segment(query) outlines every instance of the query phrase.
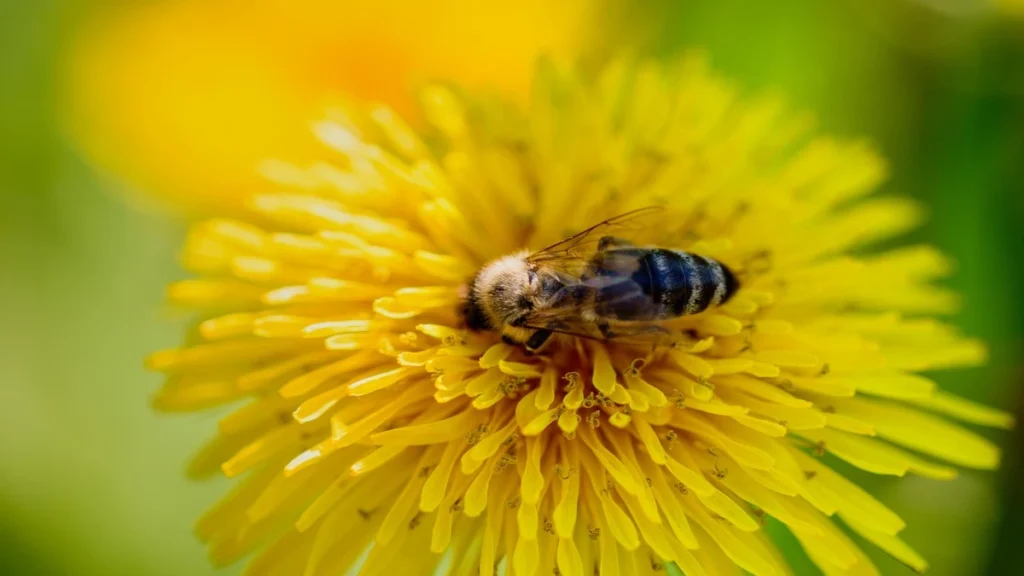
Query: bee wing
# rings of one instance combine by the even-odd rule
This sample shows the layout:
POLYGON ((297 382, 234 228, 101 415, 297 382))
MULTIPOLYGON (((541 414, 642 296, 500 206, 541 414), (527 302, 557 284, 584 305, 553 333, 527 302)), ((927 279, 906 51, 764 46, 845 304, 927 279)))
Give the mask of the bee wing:
POLYGON ((601 222, 528 256, 527 260, 537 266, 557 270, 563 274, 563 282, 569 291, 579 291, 584 297, 567 297, 564 304, 535 311, 527 319, 526 327, 592 339, 650 343, 666 339, 670 332, 656 322, 625 322, 605 318, 597 309, 598 301, 603 309, 626 306, 642 317, 644 308, 656 305, 633 278, 647 263, 637 255, 637 247, 648 245, 647 238, 667 236, 666 228, 671 218, 663 206, 651 206, 631 211, 601 222), (599 257, 601 273, 595 276, 591 264, 598 261, 595 256, 599 257))
MULTIPOLYGON (((601 316, 595 296, 600 295, 600 305, 603 309, 626 306, 642 315, 644 308, 655 306, 649 296, 645 294, 641 286, 631 279, 631 275, 601 276, 581 279, 579 283, 568 289, 582 291, 590 296, 559 306, 536 311, 527 318, 527 327, 591 339, 621 342, 651 343, 667 339, 672 333, 658 323, 645 321, 633 322, 620 321, 601 316)), ((632 259, 624 265, 636 265, 636 260, 632 259)))
POLYGON ((561 241, 534 252, 527 257, 528 261, 538 265, 551 267, 573 274, 581 274, 590 258, 601 249, 602 240, 608 238, 613 239, 636 240, 641 233, 660 228, 659 221, 664 215, 664 208, 660 206, 650 206, 631 211, 608 219, 596 224, 561 241))

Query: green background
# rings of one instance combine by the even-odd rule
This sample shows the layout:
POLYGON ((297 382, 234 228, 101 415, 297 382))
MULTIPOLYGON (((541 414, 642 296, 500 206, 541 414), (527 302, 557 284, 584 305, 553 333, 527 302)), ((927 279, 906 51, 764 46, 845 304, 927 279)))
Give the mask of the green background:
MULTIPOLYGON (((186 457, 215 426, 217 414, 153 415, 147 402, 159 379, 142 371, 141 358, 150 350, 175 344, 181 324, 161 307, 164 284, 180 276, 174 260, 185 224, 120 192, 120 186, 85 166, 61 135, 53 112, 61 97, 54 69, 78 3, 53 0, 0 0, 0 397, 0 574, 200 575, 213 572, 190 531, 194 519, 227 488, 227 482, 191 483, 182 476, 186 457)), ((893 176, 885 189, 918 198, 930 208, 930 221, 912 239, 937 243, 958 262, 958 273, 948 282, 966 297, 956 323, 991 344, 991 362, 982 368, 935 375, 946 390, 1020 413, 1024 349, 1024 266, 1024 21, 980 2, 846 1, 715 2, 678 3, 662 1, 622 9, 605 27, 609 37, 644 29, 640 49, 663 55, 688 47, 704 47, 717 68, 752 90, 776 89, 788 95, 795 108, 816 112, 821 130, 841 136, 869 137, 892 162, 893 176)), ((920 478, 882 479, 844 468, 852 478, 874 491, 909 522, 904 537, 930 560, 932 575, 1021 574, 1018 557, 1024 537, 1024 499, 1021 433, 983 432, 1007 448, 1004 468, 996 473, 966 472, 949 484, 920 478)), ((783 541, 799 574, 817 574, 791 540, 783 541)), ((884 574, 909 574, 909 570, 869 548, 884 574)))

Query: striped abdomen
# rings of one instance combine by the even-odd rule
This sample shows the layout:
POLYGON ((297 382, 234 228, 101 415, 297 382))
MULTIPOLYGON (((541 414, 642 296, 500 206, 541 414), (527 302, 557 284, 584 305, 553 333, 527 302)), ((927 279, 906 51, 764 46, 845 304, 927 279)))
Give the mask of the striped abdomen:
POLYGON ((627 259, 635 263, 629 274, 629 281, 610 285, 599 290, 597 308, 600 315, 626 321, 660 320, 698 313, 710 307, 725 303, 735 292, 739 285, 730 270, 715 260, 684 252, 665 249, 629 248, 615 251, 613 257, 607 258, 596 274, 606 278, 616 276, 616 269, 627 259))

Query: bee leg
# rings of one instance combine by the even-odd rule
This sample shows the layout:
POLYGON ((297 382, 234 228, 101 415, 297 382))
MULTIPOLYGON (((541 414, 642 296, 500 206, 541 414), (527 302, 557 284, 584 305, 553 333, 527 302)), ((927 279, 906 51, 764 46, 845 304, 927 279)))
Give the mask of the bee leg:
POLYGON ((604 236, 599 239, 597 247, 597 251, 604 251, 610 248, 624 248, 634 246, 631 242, 625 239, 611 236, 604 236))
POLYGON ((532 354, 538 352, 549 340, 552 334, 551 330, 540 329, 533 333, 533 335, 529 338, 525 344, 525 347, 527 354, 532 354))
POLYGON ((513 346, 517 346, 521 344, 518 340, 507 334, 502 334, 501 339, 504 343, 513 346))

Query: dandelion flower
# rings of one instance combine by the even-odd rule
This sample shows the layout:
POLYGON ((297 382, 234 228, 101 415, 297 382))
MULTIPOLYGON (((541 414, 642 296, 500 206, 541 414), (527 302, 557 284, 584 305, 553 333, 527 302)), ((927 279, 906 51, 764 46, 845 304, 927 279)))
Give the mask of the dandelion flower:
POLYGON ((872 195, 886 174, 886 164, 866 144, 809 136, 807 118, 786 113, 777 98, 743 99, 693 54, 671 64, 614 63, 593 77, 541 64, 527 112, 444 85, 428 86, 420 96, 430 128, 417 135, 387 107, 353 105, 332 113, 313 130, 326 147, 324 161, 308 166, 269 162, 263 172, 280 190, 250 198, 248 217, 200 222, 188 234, 183 263, 198 276, 170 286, 170 301, 204 312, 183 347, 154 353, 147 364, 169 378, 154 400, 162 411, 188 411, 241 401, 190 466, 192 475, 242 477, 237 489, 199 520, 197 530, 217 564, 250 556, 249 574, 339 574, 355 566, 364 574, 556 574, 576 576, 653 573, 671 562, 688 574, 788 574, 788 568, 761 528, 764 515, 783 523, 826 574, 874 574, 876 570, 840 524, 919 572, 927 562, 898 536, 905 524, 898 515, 827 465, 826 453, 874 474, 950 479, 959 467, 992 469, 1000 460, 996 446, 948 420, 1006 428, 1010 417, 939 391, 921 372, 979 363, 985 349, 931 315, 951 310, 956 298, 930 282, 950 269, 942 254, 922 245, 874 253, 867 247, 916 225, 921 211, 905 198, 872 195), (687 338, 645 353, 613 341, 565 340, 534 357, 490 334, 464 331, 457 310, 463 285, 489 260, 518 250, 543 246, 596 221, 646 205, 664 205, 681 214, 674 247, 712 257, 746 274, 738 293, 724 305, 683 319, 687 338))

